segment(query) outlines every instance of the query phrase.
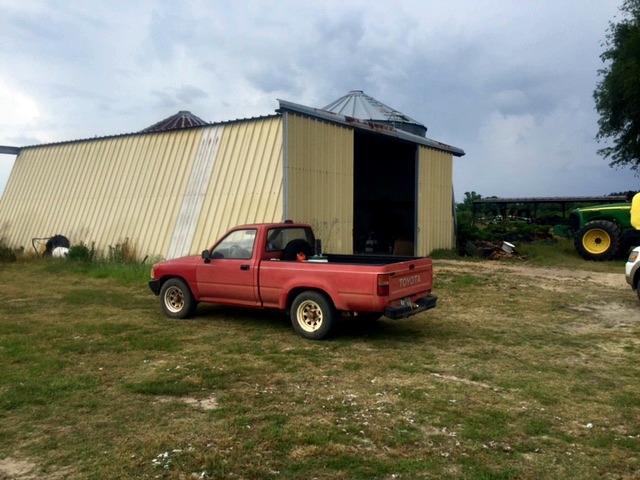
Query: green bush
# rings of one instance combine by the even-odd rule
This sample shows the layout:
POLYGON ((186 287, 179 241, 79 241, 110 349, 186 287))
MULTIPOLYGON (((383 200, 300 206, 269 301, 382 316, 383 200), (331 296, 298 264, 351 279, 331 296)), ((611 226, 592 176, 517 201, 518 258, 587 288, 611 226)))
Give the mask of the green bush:
POLYGON ((542 240, 550 237, 549 231, 550 227, 545 225, 529 224, 525 223, 503 222, 493 224, 489 224, 484 231, 487 240, 494 241, 504 241, 531 242, 537 240, 542 240))
POLYGON ((80 244, 71 246, 67 256, 69 260, 76 261, 91 262, 95 260, 96 255, 95 246, 95 242, 92 242, 90 247, 81 242, 80 244))
POLYGON ((14 262, 18 259, 17 258, 15 251, 12 249, 4 246, 0 246, 0 263, 5 263, 14 262))
MULTIPOLYGON (((4 238, 0 238, 0 263, 4 263, 15 262, 17 259, 16 250, 7 246, 6 242, 4 238)), ((18 252, 22 252, 25 249, 21 248, 18 252)))

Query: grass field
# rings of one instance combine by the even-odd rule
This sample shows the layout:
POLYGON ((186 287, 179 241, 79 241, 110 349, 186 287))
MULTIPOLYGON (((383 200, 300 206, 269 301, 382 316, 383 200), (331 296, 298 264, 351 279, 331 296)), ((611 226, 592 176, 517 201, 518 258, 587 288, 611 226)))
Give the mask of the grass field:
POLYGON ((526 263, 436 261, 435 293, 441 298, 436 309, 402 321, 383 320, 371 326, 344 319, 331 341, 311 342, 296 335, 284 313, 200 305, 196 319, 184 321, 167 320, 138 272, 115 275, 61 262, 36 261, 0 264, 0 479, 169 478, 318 479, 523 478, 640 478, 640 302, 624 281, 622 262, 602 264, 570 260, 571 269, 539 268, 526 263))

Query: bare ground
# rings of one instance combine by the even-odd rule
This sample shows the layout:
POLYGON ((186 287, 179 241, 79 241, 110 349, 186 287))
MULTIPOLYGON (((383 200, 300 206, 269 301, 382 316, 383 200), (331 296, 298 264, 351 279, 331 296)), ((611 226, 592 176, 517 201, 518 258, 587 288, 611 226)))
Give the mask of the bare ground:
POLYGON ((635 294, 626 282, 624 272, 618 273, 608 273, 560 268, 536 267, 525 265, 515 265, 492 261, 477 262, 440 260, 434 264, 434 276, 445 273, 462 274, 491 274, 505 275, 512 279, 513 285, 519 287, 527 287, 534 286, 546 291, 561 293, 568 293, 587 290, 592 291, 602 288, 603 294, 600 300, 587 304, 566 304, 564 308, 596 317, 607 322, 612 326, 623 326, 631 323, 640 322, 640 307, 632 303, 621 304, 617 301, 607 302, 612 293, 628 294, 630 299, 634 298, 635 294))
POLYGON ((502 273, 519 278, 535 279, 537 284, 542 288, 553 290, 565 285, 574 286, 584 282, 619 290, 631 290, 625 279, 624 272, 619 273, 605 273, 559 268, 534 267, 526 265, 506 264, 501 262, 489 261, 477 262, 453 260, 439 260, 435 262, 435 275, 442 272, 469 273, 502 273))

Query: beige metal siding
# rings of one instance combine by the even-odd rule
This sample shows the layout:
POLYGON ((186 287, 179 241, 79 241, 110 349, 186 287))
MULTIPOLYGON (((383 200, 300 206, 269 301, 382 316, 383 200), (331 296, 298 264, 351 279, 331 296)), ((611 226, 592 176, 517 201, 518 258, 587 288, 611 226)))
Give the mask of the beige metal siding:
POLYGON ((435 249, 444 248, 449 249, 455 247, 454 236, 454 227, 452 207, 453 190, 452 183, 453 160, 451 154, 420 146, 419 151, 418 176, 418 231, 417 256, 427 256, 435 249))
POLYGON ((317 236, 323 240, 324 251, 335 253, 352 253, 353 245, 352 235, 353 227, 353 175, 354 135, 352 129, 327 123, 319 120, 288 113, 286 113, 286 170, 285 174, 286 190, 286 216, 295 221, 308 222, 314 227, 317 236))
POLYGON ((135 248, 139 257, 159 255, 166 258, 199 252, 232 226, 245 223, 282 221, 283 210, 282 118, 272 117, 230 124, 152 134, 133 135, 25 149, 17 158, 0 207, 0 234, 10 245, 30 247, 32 237, 48 237, 59 233, 68 237, 73 244, 95 242, 97 248, 105 254, 110 246, 127 240, 135 248))
POLYGON ((202 132, 199 128, 165 133, 116 137, 26 149, 18 156, 0 207, 0 223, 7 241, 12 245, 29 247, 32 237, 44 237, 59 233, 68 237, 73 244, 94 242, 99 250, 106 251, 108 246, 128 240, 140 256, 165 253, 175 224, 187 178, 202 132))
POLYGON ((200 217, 191 246, 191 253, 199 252, 208 247, 230 228, 240 224, 283 221, 283 167, 282 144, 282 117, 276 117, 226 125, 218 150, 211 177, 205 196, 200 217))
POLYGON ((224 126, 204 128, 201 140, 189 177, 188 183, 183 197, 179 215, 174 229, 170 245, 166 257, 170 259, 186 255, 191 253, 190 248, 192 244, 195 230, 197 226, 210 182, 218 151, 224 131, 224 126))

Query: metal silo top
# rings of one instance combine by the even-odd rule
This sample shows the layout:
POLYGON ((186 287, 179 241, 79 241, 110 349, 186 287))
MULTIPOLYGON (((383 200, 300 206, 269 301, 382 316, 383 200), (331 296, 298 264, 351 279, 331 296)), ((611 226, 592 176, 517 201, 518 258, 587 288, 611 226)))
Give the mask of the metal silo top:
POLYGON ((392 126, 420 136, 425 136, 427 127, 413 119, 373 98, 367 95, 362 90, 353 90, 321 109, 359 119, 392 126))
POLYGON ((140 131, 140 133, 153 132, 198 126, 209 124, 189 111, 179 111, 179 112, 169 117, 164 119, 157 123, 140 131))

